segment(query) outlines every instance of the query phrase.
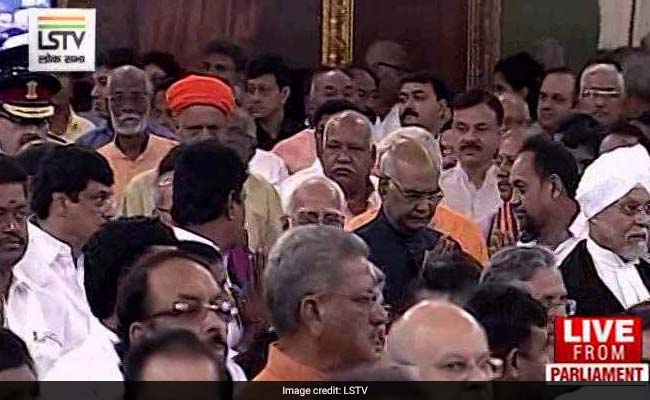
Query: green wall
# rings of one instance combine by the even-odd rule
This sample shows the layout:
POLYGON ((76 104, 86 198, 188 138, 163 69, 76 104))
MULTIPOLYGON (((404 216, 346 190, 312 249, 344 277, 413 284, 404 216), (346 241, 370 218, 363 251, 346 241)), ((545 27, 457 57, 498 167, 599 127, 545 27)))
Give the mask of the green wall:
POLYGON ((554 37, 562 42, 566 50, 569 65, 576 71, 580 70, 588 58, 593 55, 597 47, 599 26, 599 15, 598 0, 502 0, 502 56, 507 56, 522 50, 532 50, 534 44, 537 40, 549 37, 554 37))

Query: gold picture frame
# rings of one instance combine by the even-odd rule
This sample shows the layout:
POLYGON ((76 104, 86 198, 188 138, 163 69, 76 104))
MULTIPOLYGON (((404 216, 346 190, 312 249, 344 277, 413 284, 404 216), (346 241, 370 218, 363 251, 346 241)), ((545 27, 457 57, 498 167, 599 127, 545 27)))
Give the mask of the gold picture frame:
MULTIPOLYGON (((490 87, 492 69, 500 55, 501 39, 501 0, 467 0, 467 59, 466 88, 490 87)), ((354 5, 354 0, 322 0, 321 11, 321 64, 332 67, 348 63, 353 59, 354 5)))

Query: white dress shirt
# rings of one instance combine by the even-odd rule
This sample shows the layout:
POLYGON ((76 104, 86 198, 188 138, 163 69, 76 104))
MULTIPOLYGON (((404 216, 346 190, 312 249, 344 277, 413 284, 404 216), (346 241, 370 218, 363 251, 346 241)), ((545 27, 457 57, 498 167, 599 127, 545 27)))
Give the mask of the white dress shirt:
POLYGON ((444 194, 444 204, 479 223, 482 219, 487 218, 497 211, 501 203, 500 196, 497 185, 497 170, 496 166, 491 167, 487 172, 482 186, 478 188, 470 181, 468 176, 459 163, 455 167, 442 172, 439 180, 440 186, 444 194))
POLYGON ((274 186, 289 176, 288 170, 283 160, 278 156, 270 152, 258 149, 257 149, 253 157, 249 163, 249 171, 263 178, 274 186))
POLYGON ((70 246, 60 241, 30 222, 28 226, 28 244, 26 252, 21 260, 13 269, 14 278, 9 291, 6 308, 8 326, 25 341, 35 361, 38 373, 43 376, 55 361, 62 355, 78 346, 88 335, 92 317, 83 286, 83 274, 75 265, 70 246))
POLYGON ((588 237, 586 247, 593 260, 594 265, 599 277, 621 304, 626 309, 646 300, 650 299, 650 294, 647 289, 642 280, 635 265, 640 261, 625 262, 616 254, 600 246, 590 238, 588 237))
MULTIPOLYGON (((566 258, 582 240, 586 238, 585 232, 581 231, 581 221, 577 218, 568 229, 570 237, 558 245, 555 249, 551 249, 555 256, 556 266, 560 266, 566 258)), ((517 242, 517 246, 530 247, 540 244, 535 240, 528 242, 517 242)))
MULTIPOLYGON (((247 381, 245 374, 241 367, 233 359, 239 354, 233 348, 240 342, 243 336, 243 328, 238 319, 230 322, 228 324, 227 340, 229 349, 226 365, 233 381, 247 381)), ((177 227, 173 227, 174 234, 178 240, 187 241, 193 241, 205 244, 211 246, 222 254, 224 265, 227 264, 226 254, 222 253, 218 246, 213 242, 211 240, 182 228, 177 227)), ((232 287, 231 280, 227 274, 227 285, 232 287)))
POLYGON ((119 343, 118 337, 95 319, 91 324, 90 333, 81 345, 65 354, 55 363, 42 380, 47 381, 123 381, 123 376, 120 370, 120 358, 115 349, 115 345, 119 343))
POLYGON ((377 118, 377 120, 373 126, 372 131, 373 135, 373 141, 376 145, 378 143, 391 133, 401 127, 401 123, 399 114, 400 110, 399 105, 395 104, 391 109, 384 119, 377 118))

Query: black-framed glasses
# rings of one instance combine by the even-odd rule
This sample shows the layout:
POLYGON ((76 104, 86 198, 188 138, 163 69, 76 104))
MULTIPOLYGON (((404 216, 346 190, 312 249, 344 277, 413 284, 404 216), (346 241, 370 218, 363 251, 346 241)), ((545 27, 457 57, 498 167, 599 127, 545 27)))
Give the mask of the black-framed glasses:
POLYGON ((208 316, 208 312, 212 312, 228 322, 236 318, 238 311, 233 301, 226 299, 218 299, 205 303, 190 301, 174 301, 169 309, 151 314, 148 319, 153 319, 162 317, 183 318, 194 321, 200 322, 205 320, 208 316))
POLYGON ((576 314, 577 306, 577 301, 572 299, 564 299, 557 302, 546 302, 542 301, 542 303, 549 313, 550 311, 559 310, 564 312, 568 316, 573 316, 576 314))

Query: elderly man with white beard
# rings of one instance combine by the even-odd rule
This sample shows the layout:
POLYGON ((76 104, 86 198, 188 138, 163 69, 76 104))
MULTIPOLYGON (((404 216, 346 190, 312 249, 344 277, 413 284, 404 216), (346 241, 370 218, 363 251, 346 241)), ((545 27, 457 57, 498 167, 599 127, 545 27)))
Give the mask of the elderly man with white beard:
POLYGON ((641 258, 647 253, 650 218, 650 156, 640 144, 635 146, 617 149, 603 155, 587 168, 578 188, 576 197, 587 225, 587 237, 577 245, 560 266, 569 296, 577 301, 577 315, 599 315, 616 314, 650 298, 650 264, 641 258))
POLYGON ((108 161, 115 176, 115 184, 114 188, 115 198, 120 201, 125 187, 133 178, 140 173, 156 168, 161 160, 176 143, 170 140, 150 134, 149 121, 153 91, 151 84, 144 71, 134 66, 126 65, 113 70, 108 81, 108 107, 115 136, 113 141, 98 150, 108 161))

